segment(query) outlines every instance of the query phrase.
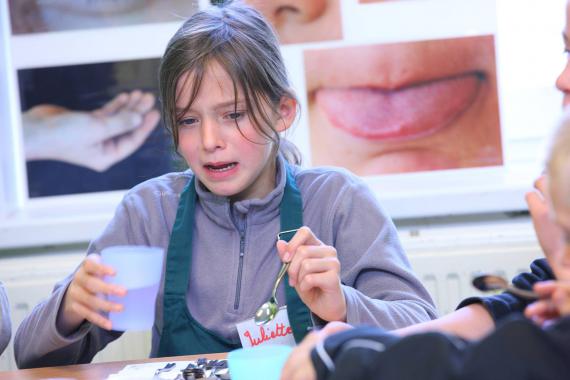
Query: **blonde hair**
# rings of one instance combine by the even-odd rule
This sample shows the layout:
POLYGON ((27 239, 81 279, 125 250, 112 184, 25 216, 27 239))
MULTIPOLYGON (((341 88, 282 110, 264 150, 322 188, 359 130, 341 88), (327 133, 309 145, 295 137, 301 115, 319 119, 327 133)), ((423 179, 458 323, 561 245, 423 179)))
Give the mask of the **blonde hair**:
POLYGON ((570 206, 570 118, 570 108, 567 108, 561 118, 557 129, 552 139, 551 146, 547 160, 547 170, 551 196, 553 188, 559 189, 558 194, 564 194, 568 193, 568 197, 564 197, 563 201, 566 206, 570 206))
POLYGON ((298 103, 297 98, 291 88, 275 32, 269 24, 257 10, 238 1, 227 1, 219 5, 210 7, 193 15, 186 21, 169 41, 159 69, 159 84, 162 115, 166 128, 171 132, 176 150, 179 144, 178 123, 195 100, 208 65, 212 62, 219 64, 227 73, 233 82, 236 109, 238 88, 243 90, 249 117, 260 134, 275 143, 275 153, 278 148, 289 162, 300 164, 301 156, 298 150, 293 144, 281 139, 275 127, 274 117, 279 114, 279 106, 282 98, 292 98, 298 103), (176 105, 177 85, 180 79, 186 72, 192 74, 189 103, 182 109, 177 111, 176 105), (263 107, 268 105, 269 113, 263 107))

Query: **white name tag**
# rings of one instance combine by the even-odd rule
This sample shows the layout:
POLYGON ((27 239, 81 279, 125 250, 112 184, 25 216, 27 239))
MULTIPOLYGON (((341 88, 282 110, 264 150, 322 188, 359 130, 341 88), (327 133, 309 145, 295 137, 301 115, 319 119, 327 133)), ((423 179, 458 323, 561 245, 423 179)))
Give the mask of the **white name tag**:
POLYGON ((296 345, 294 338, 292 329, 288 318, 286 306, 283 306, 272 321, 264 325, 256 325, 253 318, 239 323, 236 325, 243 348, 244 347, 252 347, 269 344, 279 344, 292 346, 296 345))

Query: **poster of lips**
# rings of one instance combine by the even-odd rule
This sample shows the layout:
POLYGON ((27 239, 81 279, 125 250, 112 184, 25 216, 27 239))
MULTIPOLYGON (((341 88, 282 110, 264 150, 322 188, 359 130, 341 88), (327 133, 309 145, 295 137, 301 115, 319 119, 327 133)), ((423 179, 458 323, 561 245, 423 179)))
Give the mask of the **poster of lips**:
POLYGON ((314 164, 343 166, 360 175, 368 175, 502 165, 502 150, 493 35, 343 47, 328 49, 308 49, 304 53, 312 159, 314 164))

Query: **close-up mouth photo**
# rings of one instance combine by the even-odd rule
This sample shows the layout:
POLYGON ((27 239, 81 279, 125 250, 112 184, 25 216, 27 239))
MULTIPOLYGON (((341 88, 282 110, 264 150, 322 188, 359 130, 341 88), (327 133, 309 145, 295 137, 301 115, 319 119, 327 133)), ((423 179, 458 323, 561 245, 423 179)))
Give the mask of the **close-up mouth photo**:
POLYGON ((375 87, 323 88, 314 91, 315 102, 322 110, 333 126, 353 136, 365 139, 392 141, 412 140, 430 135, 444 128, 461 115, 473 104, 486 80, 483 72, 474 72, 457 76, 442 78, 394 89, 387 89, 375 87))
POLYGON ((307 50, 304 56, 306 87, 308 102, 312 160, 315 165, 340 165, 359 175, 371 175, 500 165, 502 161, 502 149, 493 35, 466 37, 307 50))

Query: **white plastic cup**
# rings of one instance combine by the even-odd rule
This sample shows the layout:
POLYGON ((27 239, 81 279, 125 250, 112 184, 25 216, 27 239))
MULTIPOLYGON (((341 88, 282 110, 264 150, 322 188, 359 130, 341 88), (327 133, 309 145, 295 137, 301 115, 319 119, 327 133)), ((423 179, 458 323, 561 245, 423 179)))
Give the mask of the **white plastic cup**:
POLYGON ((152 327, 155 315, 155 305, 163 264, 164 252, 163 248, 142 246, 113 246, 101 250, 101 262, 115 269, 115 276, 105 276, 106 283, 121 285, 127 289, 127 294, 123 297, 108 295, 109 301, 123 304, 123 312, 109 312, 109 318, 112 323, 112 329, 117 331, 138 330, 147 330, 152 327))

